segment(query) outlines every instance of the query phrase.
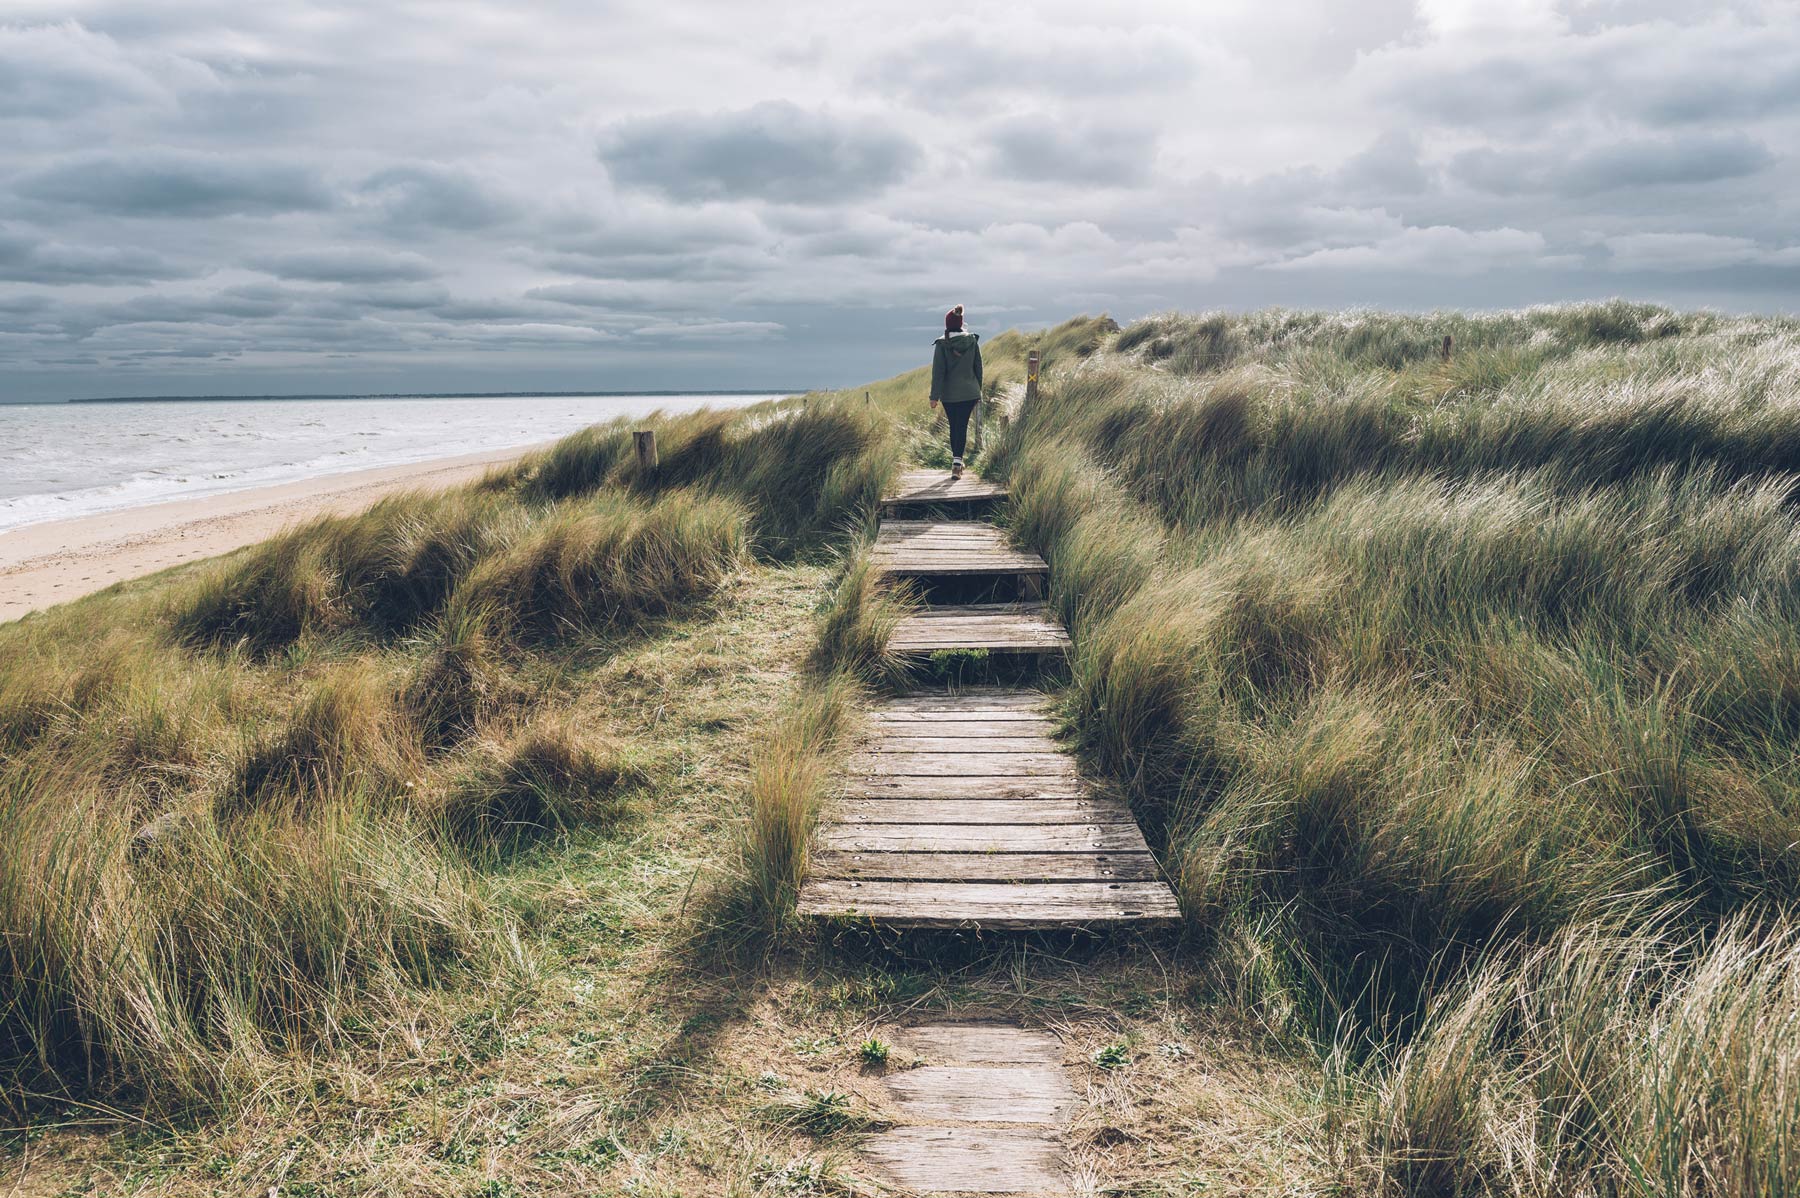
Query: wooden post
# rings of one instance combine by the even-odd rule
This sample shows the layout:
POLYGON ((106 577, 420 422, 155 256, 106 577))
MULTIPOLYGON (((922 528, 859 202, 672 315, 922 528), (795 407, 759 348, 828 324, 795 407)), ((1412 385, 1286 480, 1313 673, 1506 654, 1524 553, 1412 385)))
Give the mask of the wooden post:
POLYGON ((1032 349, 1027 356, 1027 372, 1025 396, 1024 402, 1030 403, 1037 398, 1039 382, 1040 352, 1032 349))
POLYGON ((654 470, 659 465, 655 430, 639 430, 632 433, 638 466, 641 473, 647 473, 654 470))
POLYGON ((971 439, 976 452, 983 450, 985 446, 984 432, 985 412, 989 401, 983 400, 976 403, 973 414, 973 435, 971 439))
POLYGON ((1441 349, 1441 360, 1447 363, 1451 360, 1453 343, 1451 335, 1446 334, 1443 339, 1441 349))
POLYGON ((865 393, 865 406, 872 404, 872 397, 871 392, 866 390, 865 393))

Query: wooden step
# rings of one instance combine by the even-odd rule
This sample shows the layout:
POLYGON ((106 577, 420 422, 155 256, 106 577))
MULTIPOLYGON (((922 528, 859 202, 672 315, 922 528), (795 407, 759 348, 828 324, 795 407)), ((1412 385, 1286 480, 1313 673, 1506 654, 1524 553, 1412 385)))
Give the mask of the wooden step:
POLYGON ((815 850, 811 857, 812 875, 855 880, 998 882, 1015 883, 1054 881, 1156 881, 1160 875, 1152 855, 1146 851, 1115 852, 993 853, 880 851, 867 852, 815 850))
POLYGON ((927 607, 899 622, 890 638, 888 648, 895 653, 920 655, 949 650, 982 650, 992 654, 1066 654, 1071 644, 1068 635, 1042 603, 1022 604, 976 604, 927 607))
POLYGON ((911 506, 944 505, 948 506, 985 505, 1003 500, 1007 495, 1007 488, 986 481, 971 473, 965 473, 961 479, 951 479, 948 469, 916 469, 903 472, 890 493, 883 497, 881 504, 883 514, 896 509, 911 506))
POLYGON ((879 572, 891 576, 924 578, 982 576, 1007 576, 1041 580, 1048 575, 1048 566, 1038 554, 1013 548, 1000 530, 988 524, 941 521, 891 521, 882 522, 870 558, 879 572))
POLYGON ((1127 806, 1090 786, 1061 744, 1049 735, 1054 726, 1044 713, 1045 697, 1035 692, 986 689, 958 695, 914 696, 883 701, 870 714, 868 736, 848 758, 840 795, 823 811, 798 905, 801 915, 863 921, 894 928, 1075 929, 1121 924, 1161 924, 1179 919, 1179 910, 1127 806))
POLYGON ((1077 1191, 1055 1133, 1079 1112, 1082 1100, 1065 1067, 1065 1049, 1054 1033, 1020 1026, 983 1022, 921 1025, 899 1029, 897 1040, 923 1058, 923 1066, 890 1074, 884 1083, 899 1125, 866 1139, 861 1152, 875 1169, 908 1193, 926 1195, 985 1194, 1031 1195, 1035 1198, 1071 1198, 1077 1191))
POLYGON ((862 1145, 861 1153, 905 1193, 920 1195, 973 1194, 1063 1195, 1073 1193, 1058 1137, 1047 1128, 1002 1129, 977 1126, 903 1126, 873 1136, 862 1145))
POLYGON ((1161 882, 1030 882, 864 881, 833 879, 810 882, 802 891, 798 913, 912 929, 1073 930, 1101 928, 1115 924, 1173 922, 1180 916, 1168 886, 1161 882))

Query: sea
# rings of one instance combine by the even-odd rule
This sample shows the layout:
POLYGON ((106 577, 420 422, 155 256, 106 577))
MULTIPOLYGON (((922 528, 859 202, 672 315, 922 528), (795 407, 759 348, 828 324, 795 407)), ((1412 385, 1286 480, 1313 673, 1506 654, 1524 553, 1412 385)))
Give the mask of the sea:
POLYGON ((203 399, 0 404, 0 533, 24 525, 302 480, 327 475, 531 445, 622 416, 740 406, 780 396, 775 394, 588 395, 469 397, 462 396, 203 399))

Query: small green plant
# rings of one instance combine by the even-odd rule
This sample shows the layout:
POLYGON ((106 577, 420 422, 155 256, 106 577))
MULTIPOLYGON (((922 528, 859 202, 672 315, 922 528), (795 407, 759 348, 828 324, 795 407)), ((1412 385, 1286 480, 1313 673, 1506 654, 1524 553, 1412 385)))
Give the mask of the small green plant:
POLYGON ((1095 1052, 1092 1059, 1095 1067, 1105 1070, 1114 1070, 1126 1067, 1131 1059, 1129 1050, 1124 1043, 1115 1041, 1103 1046, 1095 1052))
POLYGON ((807 1158, 797 1158, 780 1165, 765 1159, 753 1170, 752 1179, 766 1192, 805 1198, 826 1193, 832 1181, 822 1162, 807 1158))
POLYGON ((838 1090, 809 1090, 795 1111, 792 1123, 815 1136, 827 1136, 849 1127, 855 1120, 850 1096, 838 1090))
POLYGON ((859 1059, 869 1065, 884 1066, 888 1063, 891 1053, 891 1045, 876 1037, 870 1037, 863 1042, 858 1050, 859 1059))
POLYGON ((954 684, 973 678, 987 667, 990 655, 987 649, 949 649, 932 652, 928 659, 930 677, 954 684))

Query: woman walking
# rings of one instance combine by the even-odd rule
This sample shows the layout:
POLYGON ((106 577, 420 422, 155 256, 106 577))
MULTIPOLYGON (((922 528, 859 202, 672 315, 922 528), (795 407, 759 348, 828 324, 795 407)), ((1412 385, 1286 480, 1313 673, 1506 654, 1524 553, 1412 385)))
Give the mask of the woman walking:
POLYGON ((934 343, 929 401, 934 411, 941 402, 949 423, 953 479, 963 475, 968 423, 976 404, 982 398, 983 370, 977 335, 964 329, 964 307, 959 303, 945 316, 945 334, 934 343))

